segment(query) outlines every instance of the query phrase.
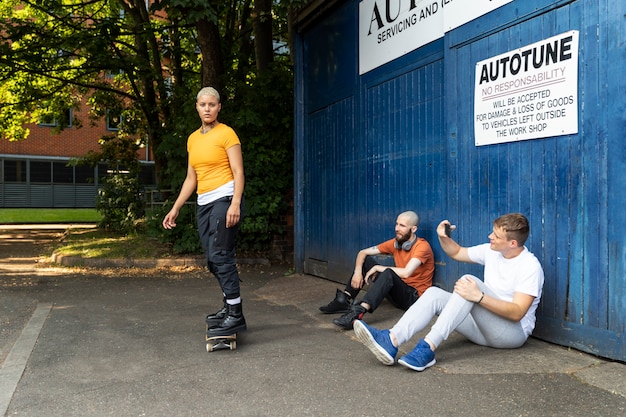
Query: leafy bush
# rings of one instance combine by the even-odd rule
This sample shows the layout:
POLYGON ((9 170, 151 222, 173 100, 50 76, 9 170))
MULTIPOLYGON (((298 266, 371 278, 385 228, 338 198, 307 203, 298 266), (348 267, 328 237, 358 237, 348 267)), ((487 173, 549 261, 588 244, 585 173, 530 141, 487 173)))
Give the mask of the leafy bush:
POLYGON ((166 202, 163 206, 152 211, 148 217, 148 230, 151 235, 157 237, 161 241, 172 245, 172 251, 176 254, 198 254, 202 253, 202 246, 197 232, 196 213, 195 205, 187 204, 182 207, 176 220, 177 225, 174 229, 167 230, 162 227, 162 220, 172 207, 173 202, 166 202))
POLYGON ((144 203, 140 196, 138 178, 127 174, 117 173, 107 176, 103 181, 103 186, 98 190, 98 194, 96 198, 96 210, 103 216, 98 226, 105 229, 125 233, 135 232, 137 223, 143 218, 144 212, 144 203))
POLYGON ((293 141, 292 137, 293 103, 291 70, 278 64, 273 70, 240 87, 240 93, 235 96, 234 103, 227 105, 224 113, 226 122, 233 127, 241 139, 246 179, 245 193, 246 207, 244 220, 241 226, 238 242, 241 250, 267 251, 274 235, 283 233, 283 219, 289 206, 289 201, 293 184, 293 141))
POLYGON ((73 162, 77 164, 88 164, 92 166, 104 162, 107 166, 108 173, 100 179, 102 185, 99 189, 96 199, 96 210, 103 215, 98 225, 103 229, 124 233, 134 232, 138 223, 143 217, 145 213, 145 205, 141 196, 139 180, 140 164, 137 159, 138 143, 130 139, 126 135, 119 133, 118 135, 108 136, 103 136, 100 141, 101 147, 100 151, 96 152, 91 151, 85 157, 73 162))

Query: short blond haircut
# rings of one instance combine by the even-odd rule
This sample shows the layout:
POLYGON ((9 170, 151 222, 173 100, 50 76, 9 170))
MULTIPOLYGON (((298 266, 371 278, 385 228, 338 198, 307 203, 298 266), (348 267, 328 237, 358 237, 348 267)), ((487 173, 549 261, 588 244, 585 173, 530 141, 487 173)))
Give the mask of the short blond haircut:
POLYGON ((211 87, 204 87, 198 92, 197 96, 197 100, 198 100, 203 96, 213 96, 217 98, 218 102, 220 102, 220 96, 218 92, 215 88, 211 87))

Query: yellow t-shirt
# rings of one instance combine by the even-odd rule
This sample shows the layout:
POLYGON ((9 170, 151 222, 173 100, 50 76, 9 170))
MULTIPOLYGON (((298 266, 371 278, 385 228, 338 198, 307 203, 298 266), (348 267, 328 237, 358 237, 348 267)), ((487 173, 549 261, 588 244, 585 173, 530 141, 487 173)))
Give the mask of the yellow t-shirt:
POLYGON ((214 190, 227 183, 234 180, 227 153, 227 149, 235 145, 240 144, 240 140, 232 128, 224 124, 220 123, 206 134, 202 134, 200 128, 189 135, 187 143, 187 149, 189 156, 189 162, 195 171, 197 176, 197 193, 202 194, 214 190))

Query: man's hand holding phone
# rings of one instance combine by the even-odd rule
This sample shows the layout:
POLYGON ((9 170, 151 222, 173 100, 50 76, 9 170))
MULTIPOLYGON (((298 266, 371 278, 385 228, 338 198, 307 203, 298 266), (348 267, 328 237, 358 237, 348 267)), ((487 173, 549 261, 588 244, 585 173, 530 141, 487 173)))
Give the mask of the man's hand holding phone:
MULTIPOLYGON (((446 237, 450 238, 451 236, 451 232, 456 229, 456 226, 449 224, 451 223, 447 220, 443 220, 439 226, 440 228, 443 224, 444 229, 443 231, 446 237)), ((441 233, 441 231, 437 232, 440 233, 441 233)))

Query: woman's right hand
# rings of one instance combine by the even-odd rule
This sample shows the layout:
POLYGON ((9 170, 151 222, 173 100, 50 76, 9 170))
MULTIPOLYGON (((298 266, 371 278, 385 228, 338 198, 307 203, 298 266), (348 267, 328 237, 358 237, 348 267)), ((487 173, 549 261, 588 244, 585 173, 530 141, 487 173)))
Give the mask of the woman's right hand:
POLYGON ((175 227, 176 227, 176 221, 175 221, 179 213, 179 211, 175 209, 172 209, 165 217, 162 223, 162 224, 164 228, 169 230, 175 227))

